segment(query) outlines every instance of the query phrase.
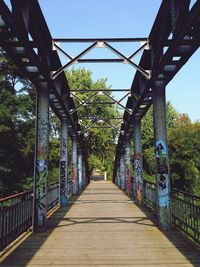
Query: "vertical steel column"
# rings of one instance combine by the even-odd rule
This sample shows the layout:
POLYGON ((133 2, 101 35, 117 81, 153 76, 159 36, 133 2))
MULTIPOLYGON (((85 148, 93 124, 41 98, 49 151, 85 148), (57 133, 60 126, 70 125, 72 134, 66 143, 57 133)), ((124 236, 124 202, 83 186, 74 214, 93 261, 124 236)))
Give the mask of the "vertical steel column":
POLYGON ((120 173, 119 166, 119 162, 117 162, 117 166, 118 164, 117 169, 117 176, 116 183, 119 188, 120 188, 120 173))
POLYGON ((61 130, 60 149, 60 205, 63 206, 67 206, 68 202, 68 196, 67 198, 68 190, 68 122, 66 118, 63 118, 61 122, 61 130))
POLYGON ((86 184, 86 175, 85 171, 86 173, 85 166, 85 162, 83 159, 82 164, 82 166, 83 170, 82 168, 83 182, 83 188, 85 188, 86 184))
POLYGON ((157 201, 158 219, 159 227, 163 230, 169 230, 171 227, 171 223, 170 200, 170 187, 169 164, 168 150, 167 139, 166 115, 165 83, 161 82, 155 82, 153 89, 153 107, 154 129, 155 151, 156 164, 157 178, 157 201))
POLYGON ((142 204, 143 200, 143 172, 142 153, 141 132, 141 121, 135 121, 134 126, 134 172, 135 180, 136 196, 135 196, 137 204, 140 205, 142 204))
POLYGON ((45 86, 39 88, 37 92, 37 98, 36 121, 36 143, 35 147, 34 180, 34 189, 33 187, 34 195, 34 206, 33 223, 33 227, 34 231, 41 231, 45 230, 46 226, 47 214, 47 187, 48 165, 48 161, 49 139, 49 93, 48 88, 45 86))
POLYGON ((77 195, 78 191, 78 183, 77 162, 77 141, 76 136, 73 136, 72 139, 72 195, 77 195))
POLYGON ((120 188, 123 190, 125 190, 125 173, 124 158, 124 150, 121 150, 120 161, 120 181, 121 179, 120 184, 120 188))
POLYGON ((82 190, 83 186, 83 164, 82 153, 81 149, 79 149, 78 158, 78 178, 79 184, 78 186, 80 191, 82 190))
POLYGON ((132 192, 131 178, 130 169, 130 140, 126 140, 125 147, 125 180, 126 192, 128 196, 130 196, 132 192))

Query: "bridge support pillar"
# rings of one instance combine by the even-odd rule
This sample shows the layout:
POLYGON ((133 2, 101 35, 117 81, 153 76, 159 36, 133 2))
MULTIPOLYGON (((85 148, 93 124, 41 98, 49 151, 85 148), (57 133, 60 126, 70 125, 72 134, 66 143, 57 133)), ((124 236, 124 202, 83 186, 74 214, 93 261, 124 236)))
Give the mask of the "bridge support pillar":
POLYGON ((136 199, 136 203, 139 205, 141 205, 143 201, 143 171, 142 152, 141 133, 141 121, 135 121, 134 126, 134 173, 135 179, 136 199))
POLYGON ((126 192, 128 196, 131 196, 132 190, 132 186, 130 170, 130 142, 129 140, 126 140, 125 147, 125 180, 126 188, 126 192))
POLYGON ((47 207, 48 203, 47 194, 47 187, 48 165, 48 161, 49 139, 49 92, 48 87, 44 86, 39 88, 37 92, 36 117, 36 141, 35 152, 34 175, 34 185, 33 189, 34 195, 34 202, 33 225, 33 231, 44 231, 46 227, 47 215, 47 207))
POLYGON ((117 174, 116 183, 119 188, 121 187, 120 175, 119 162, 116 164, 118 165, 117 168, 117 174))
POLYGON ((153 109, 154 129, 155 151, 156 166, 157 178, 156 190, 157 194, 157 202, 158 220, 159 226, 161 230, 171 230, 171 223, 170 200, 170 187, 169 164, 168 150, 167 139, 166 115, 165 83, 161 82, 156 82, 153 87, 153 109))
POLYGON ((85 162, 83 158, 82 166, 83 170, 82 168, 83 182, 83 188, 85 188, 86 184, 86 175, 85 162))
POLYGON ((61 130, 60 149, 60 205, 63 206, 67 206, 68 202, 68 196, 67 198, 68 190, 68 122, 66 118, 63 118, 61 122, 61 130))
POLYGON ((121 190, 123 190, 124 192, 125 188, 125 173, 124 158, 124 152, 125 151, 121 150, 120 161, 120 186, 121 190))
POLYGON ((82 152, 79 148, 78 155, 78 177, 79 187, 78 185, 80 192, 83 188, 83 163, 82 152))
POLYGON ((73 136, 72 139, 72 195, 77 195, 78 191, 78 180, 77 163, 77 141, 76 136, 73 136))

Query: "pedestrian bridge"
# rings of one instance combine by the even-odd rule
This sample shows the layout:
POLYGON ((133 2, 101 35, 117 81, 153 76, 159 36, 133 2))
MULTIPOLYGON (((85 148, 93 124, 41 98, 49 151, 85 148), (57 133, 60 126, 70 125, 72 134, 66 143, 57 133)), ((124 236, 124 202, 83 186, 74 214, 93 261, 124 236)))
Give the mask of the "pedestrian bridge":
POLYGON ((179 232, 175 231, 161 232, 157 226, 154 212, 144 207, 140 208, 134 204, 132 200, 113 183, 105 181, 92 181, 80 196, 71 199, 68 207, 60 208, 53 213, 48 220, 47 225, 47 231, 42 233, 35 233, 25 237, 5 255, 2 258, 0 266, 15 266, 19 267, 26 266, 88 266, 121 266, 125 267, 132 266, 179 266, 183 267, 190 266, 200 266, 200 249, 182 236, 179 232))
POLYGON ((6 1, 0 0, 0 46, 18 67, 23 74, 35 87, 37 92, 35 141, 34 182, 33 191, 23 192, 16 195, 0 199, 0 236, 1 266, 144 266, 200 266, 200 197, 172 188, 170 184, 169 161, 166 125, 166 111, 165 90, 167 85, 187 62, 200 46, 200 1, 181 0, 183 1, 163 0, 148 37, 120 38, 52 38, 37 0, 10 0, 11 7, 7 6, 6 1), (130 89, 92 89, 84 88, 76 89, 70 88, 64 71, 71 65, 82 62, 117 63, 125 63, 135 68, 136 72, 130 89), (88 154, 87 133, 91 127, 100 127, 105 128, 110 127, 119 132, 114 163, 113 183, 105 181, 90 181, 90 172, 88 166, 88 154), (143 180, 142 138, 141 121, 150 107, 153 106, 153 122, 156 174, 156 185, 143 180), (49 112, 50 108, 60 121, 60 151, 59 166, 60 170, 59 183, 48 185, 49 112), (123 118, 100 118, 98 114, 89 114, 86 119, 94 118, 87 128, 82 127, 78 111, 79 108, 91 103, 94 96, 107 96, 109 102, 103 104, 116 104, 124 109, 123 118), (89 43, 90 45, 78 55, 73 57, 57 45, 59 43, 89 43), (142 42, 141 46, 128 57, 111 45, 117 42, 142 42), (108 49, 119 58, 81 58, 96 47, 108 49), (71 177, 68 177, 69 156, 70 150, 67 143, 70 138, 72 142, 72 166, 71 177), (75 106, 76 91, 80 93, 89 93, 89 97, 75 106), (129 92, 118 102, 110 95, 114 91, 129 92), (131 144, 134 140, 134 180, 131 173, 131 144), (62 65, 58 52, 62 52, 68 59, 66 64, 62 65), (142 51, 140 62, 137 64, 131 59, 142 51), (108 121, 120 119, 119 124, 113 124, 108 121), (127 98, 126 106, 120 102, 127 98))

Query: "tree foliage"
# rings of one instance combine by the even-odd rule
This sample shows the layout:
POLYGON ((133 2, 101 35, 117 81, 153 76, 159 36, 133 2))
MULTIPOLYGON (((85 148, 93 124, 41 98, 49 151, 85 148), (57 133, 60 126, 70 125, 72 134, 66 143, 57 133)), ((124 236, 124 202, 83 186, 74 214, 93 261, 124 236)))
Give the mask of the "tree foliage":
POLYGON ((3 51, 0 51, 0 60, 1 64, 0 71, 0 196, 20 191, 28 188, 32 181, 33 165, 34 130, 34 114, 33 95, 28 93, 32 90, 31 84, 24 79, 20 74, 18 70, 4 54, 3 51), (20 83, 20 89, 17 87, 20 83))
POLYGON ((188 191, 192 193, 196 193, 200 194, 200 147, 199 143, 200 137, 200 122, 192 123, 186 119, 185 121, 186 116, 179 116, 178 121, 181 125, 173 129, 172 127, 169 131, 169 143, 170 163, 171 175, 173 186, 174 186, 180 189, 188 191), (181 123, 180 119, 181 117, 184 119, 181 123))
MULTIPOLYGON (((181 114, 176 111, 169 101, 167 104, 167 117, 168 139, 170 166, 171 182, 172 186, 182 190, 188 191, 192 193, 200 194, 200 148, 199 144, 200 136, 200 123, 198 122, 192 123, 188 115, 186 114, 181 114)), ((153 112, 151 107, 146 115, 142 121, 143 137, 143 155, 144 175, 145 179, 155 182, 156 178, 155 171, 156 170, 154 154, 153 120, 153 112)))
POLYGON ((115 106, 106 104, 111 101, 107 95, 111 96, 111 94, 108 90, 105 95, 101 93, 88 91, 91 89, 98 89, 98 90, 111 88, 107 84, 107 79, 102 78, 95 81, 92 80, 92 72, 88 71, 83 68, 78 69, 73 69, 66 73, 68 80, 70 88, 75 89, 82 89, 82 91, 75 93, 75 100, 76 106, 80 106, 83 101, 87 101, 88 97, 90 100, 77 110, 83 132, 85 132, 87 143, 89 158, 89 166, 90 172, 94 169, 100 169, 102 172, 106 170, 110 178, 111 178, 113 170, 113 161, 115 153, 115 141, 118 134, 118 127, 112 128, 95 128, 91 127, 88 131, 85 131, 90 124, 96 127, 109 127, 112 125, 116 124, 116 121, 108 119, 119 116, 119 110, 115 106))
MULTIPOLYGON (((0 196, 8 195, 17 192, 31 188, 33 179, 34 154, 35 138, 35 90, 32 84, 25 79, 19 71, 5 55, 0 49, 0 159, 0 196)), ((66 73, 69 83, 71 89, 83 89, 74 96, 76 106, 81 106, 78 110, 79 121, 83 132, 85 132, 85 141, 87 145, 89 157, 89 167, 91 172, 94 169, 107 170, 110 177, 112 176, 116 142, 119 131, 118 126, 114 126, 117 121, 107 118, 119 117, 121 111, 114 106, 105 104, 105 102, 109 102, 111 94, 108 90, 105 95, 89 91, 91 89, 108 89, 107 80, 103 78, 93 81, 91 72, 84 69, 73 69, 66 73), (99 126, 106 127, 111 126, 114 128, 86 128, 92 124, 97 127, 99 126), (85 101, 85 105, 80 105, 85 101), (89 97, 90 101, 86 101, 89 97)), ((167 103, 167 115, 168 137, 171 177, 173 186, 190 192, 200 194, 200 148, 199 144, 200 136, 200 122, 192 123, 187 114, 179 114, 170 103, 167 103)), ((143 153, 145 176, 148 180, 155 181, 155 170, 154 147, 152 108, 150 108, 142 121, 143 153)), ((49 170, 49 182, 58 181, 59 173, 59 160, 60 146, 59 142, 60 128, 60 122, 50 111, 50 135, 49 170)), ((71 142, 69 142, 69 171, 71 164, 71 142)))

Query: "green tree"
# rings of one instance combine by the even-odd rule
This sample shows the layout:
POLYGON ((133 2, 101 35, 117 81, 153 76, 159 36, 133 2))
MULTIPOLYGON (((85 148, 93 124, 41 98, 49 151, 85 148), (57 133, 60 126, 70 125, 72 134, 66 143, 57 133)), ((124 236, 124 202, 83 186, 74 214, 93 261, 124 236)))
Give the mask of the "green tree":
MULTIPOLYGON (((91 99, 78 109, 78 114, 79 118, 84 118, 84 120, 80 120, 81 126, 83 132, 89 125, 93 124, 97 127, 107 127, 115 125, 116 121, 108 119, 114 117, 119 116, 119 110, 112 105, 105 104, 111 101, 109 97, 107 97, 112 95, 109 91, 106 92, 107 96, 101 93, 90 92, 89 89, 107 89, 111 88, 106 84, 108 80, 102 78, 95 81, 92 80, 92 72, 88 71, 83 68, 75 69, 74 68, 70 71, 66 72, 69 83, 70 88, 75 89, 85 89, 75 94, 75 100, 76 106, 81 105, 82 101, 85 101, 93 95, 94 95, 91 99)), ((111 180, 113 169, 113 160, 115 153, 115 140, 118 133, 118 126, 111 128, 90 128, 87 135, 87 130, 85 133, 87 136, 87 142, 88 152, 90 157, 89 160, 89 167, 91 171, 96 168, 100 168, 102 171, 107 170, 111 180)))
POLYGON ((178 188, 184 190, 188 191, 192 193, 196 193, 200 194, 200 148, 199 144, 200 136, 200 122, 193 123, 184 119, 188 116, 182 116, 183 120, 184 121, 180 122, 181 115, 178 119, 181 126, 174 128, 169 129, 169 146, 170 162, 170 166, 172 182, 173 186, 178 188))
POLYGON ((20 191, 29 187, 32 181, 33 165, 34 130, 33 132, 34 122, 34 108, 33 101, 34 95, 27 93, 34 89, 32 85, 25 80, 20 74, 18 70, 5 55, 1 49, 0 52, 0 60, 1 64, 0 69, 0 190, 0 196, 6 195, 20 191))
MULTIPOLYGON (((144 173, 144 177, 149 180, 153 182, 155 181, 155 172, 156 168, 155 164, 154 147, 154 140, 153 119, 153 108, 152 105, 142 120, 142 132, 143 152, 143 159, 144 173)), ((166 107, 167 124, 167 128, 170 129, 174 127, 177 127, 177 120, 179 119, 180 115, 175 109, 170 102, 167 102, 166 107)))

